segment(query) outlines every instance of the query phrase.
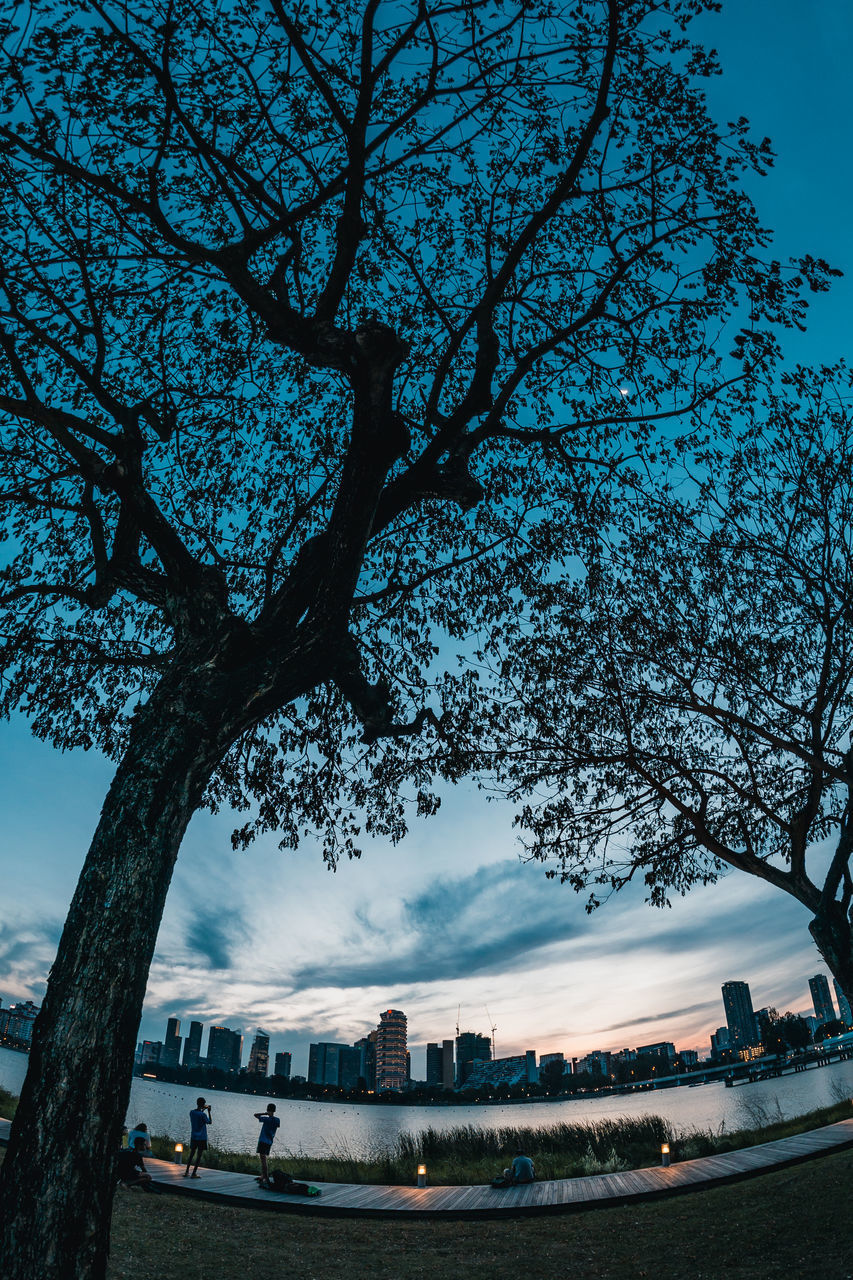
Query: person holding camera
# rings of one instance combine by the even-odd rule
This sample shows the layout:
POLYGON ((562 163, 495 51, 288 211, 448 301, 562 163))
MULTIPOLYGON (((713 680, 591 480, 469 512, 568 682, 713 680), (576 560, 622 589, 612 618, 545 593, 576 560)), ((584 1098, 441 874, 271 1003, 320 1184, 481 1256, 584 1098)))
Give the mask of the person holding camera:
POLYGON ((205 1102, 204 1098, 200 1096, 197 1100, 196 1109, 190 1111, 191 1130, 190 1149, 184 1177, 190 1176, 190 1170, 195 1155, 195 1168, 191 1175, 194 1179, 199 1177, 198 1168, 202 1154, 207 1148, 207 1128, 212 1123, 210 1105, 205 1102))

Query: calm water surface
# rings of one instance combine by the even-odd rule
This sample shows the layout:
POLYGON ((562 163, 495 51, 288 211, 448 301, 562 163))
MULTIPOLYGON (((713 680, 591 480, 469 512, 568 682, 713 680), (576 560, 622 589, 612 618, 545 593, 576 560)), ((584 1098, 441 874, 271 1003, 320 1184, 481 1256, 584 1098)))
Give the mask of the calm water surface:
MULTIPOLYGON (((211 1140, 224 1149, 254 1152, 259 1126, 252 1113, 264 1110, 268 1101, 274 1101, 282 1122, 275 1150, 310 1156, 341 1153, 359 1158, 393 1141, 400 1132, 416 1133, 428 1128, 445 1129, 468 1124, 488 1129, 508 1126, 545 1127, 561 1122, 594 1122, 601 1119, 658 1114, 668 1119, 677 1130, 739 1128, 774 1120, 781 1114, 788 1119, 853 1096, 853 1060, 765 1082, 726 1089, 722 1083, 647 1092, 635 1095, 544 1103, 419 1107, 365 1106, 276 1099, 261 1095, 237 1095, 214 1090, 204 1092, 212 1107, 211 1140)), ((188 1114, 199 1094, 196 1088, 134 1078, 126 1121, 128 1127, 145 1120, 150 1131, 186 1142, 189 1135, 188 1114)), ((14 1093, 19 1093, 29 1060, 25 1055, 0 1048, 0 1085, 14 1093)))

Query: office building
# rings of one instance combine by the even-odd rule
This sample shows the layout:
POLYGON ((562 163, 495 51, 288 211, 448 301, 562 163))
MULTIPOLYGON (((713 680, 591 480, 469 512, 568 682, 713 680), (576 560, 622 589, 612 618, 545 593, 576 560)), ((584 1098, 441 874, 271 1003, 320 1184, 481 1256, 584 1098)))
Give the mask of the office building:
POLYGON ((267 1077, 269 1068, 269 1036, 259 1029, 253 1039, 248 1062, 248 1073, 267 1077))
POLYGON ((373 1030, 368 1035, 356 1041, 354 1047, 359 1053, 359 1079, 363 1081, 364 1087, 369 1093, 376 1090, 376 1053, 377 1031, 373 1030))
POLYGON ((836 1014, 831 995, 828 981, 825 975, 818 974, 809 979, 809 987, 813 1004, 815 1016, 818 1026, 836 1020, 836 1014))
POLYGON ((713 1061, 719 1061, 728 1050, 731 1047, 728 1028, 724 1026, 718 1028, 710 1037, 711 1046, 710 1055, 713 1061))
POLYGON ((843 1024, 847 1027, 853 1026, 853 1014, 851 1014, 851 1004, 840 985, 837 979, 833 977, 833 982, 839 1013, 839 1017, 843 1024))
POLYGON ((159 1065, 163 1049, 163 1042, 152 1042, 147 1040, 142 1042, 142 1048, 140 1058, 140 1062, 143 1069, 147 1066, 159 1065))
POLYGON ((376 1092, 387 1090, 399 1091, 405 1088, 407 1080, 407 1017, 401 1010, 389 1009, 380 1013, 380 1023, 376 1030, 376 1092))
POLYGON ((243 1037, 239 1030, 235 1031, 223 1026, 211 1026, 209 1030, 207 1056, 207 1067, 229 1072, 239 1072, 242 1058, 243 1037))
POLYGON ((456 1089, 464 1086, 473 1068, 473 1064, 478 1061, 489 1061, 492 1057, 491 1042, 488 1036, 466 1031, 456 1036, 456 1089))
POLYGON ((274 1063, 274 1075, 286 1079, 290 1079, 291 1071, 292 1056, 289 1051, 276 1053, 274 1063))
POLYGON ((737 1049, 757 1044, 759 1040, 749 986, 745 981, 729 981, 722 985, 722 994, 729 1035, 730 1048, 737 1049))
POLYGON ((354 1046, 344 1046, 339 1053, 339 1071, 338 1084, 342 1089, 351 1090, 358 1087, 361 1076, 361 1050, 354 1046))
POLYGON ((441 1044, 435 1043, 427 1044, 426 1057, 427 1074, 426 1081, 428 1085, 435 1085, 447 1089, 453 1089, 454 1043, 452 1039, 444 1039, 441 1044))
POLYGON ((203 1029, 203 1024, 198 1021, 191 1021, 188 1035, 185 1037, 183 1047, 182 1065, 187 1068, 197 1067, 200 1063, 201 1057, 201 1045, 203 1029))
POLYGON ((443 1080, 443 1059, 442 1046, 437 1043, 428 1043, 426 1047, 426 1085, 441 1085, 443 1080))
POLYGON ((308 1083, 325 1085, 339 1086, 341 1082, 341 1061, 343 1052, 351 1048, 347 1045, 328 1042, 320 1042, 309 1045, 308 1083))
POLYGON ((452 1090, 454 1083, 454 1040, 445 1038, 442 1042, 442 1087, 446 1090, 452 1090))
POLYGON ((163 1050, 160 1061, 161 1065, 178 1068, 180 1061, 180 1056, 182 1040, 180 1033, 180 1020, 174 1017, 168 1019, 166 1035, 163 1044, 163 1050))

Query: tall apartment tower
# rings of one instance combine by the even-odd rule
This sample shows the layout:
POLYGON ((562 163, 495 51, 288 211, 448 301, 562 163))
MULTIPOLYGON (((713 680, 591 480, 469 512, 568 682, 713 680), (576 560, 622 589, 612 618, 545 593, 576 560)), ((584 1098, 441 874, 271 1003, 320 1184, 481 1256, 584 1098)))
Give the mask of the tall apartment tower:
POLYGON ((816 1019, 819 1026, 836 1019, 836 1015, 827 978, 822 974, 818 974, 809 979, 809 987, 813 1003, 816 1019))
POLYGON ((201 1045, 203 1025, 200 1021, 191 1021, 188 1035, 184 1038, 182 1064, 186 1068, 196 1067, 200 1064, 201 1056, 201 1045))
POLYGON ((401 1010, 389 1009, 380 1013, 380 1022, 377 1028, 376 1051, 376 1091, 391 1090, 400 1091, 405 1088, 407 1077, 407 1017, 401 1010))
POLYGON ((180 1020, 174 1017, 167 1019, 167 1030, 165 1039, 163 1043, 163 1051, 161 1057, 161 1064, 176 1067, 180 1064, 181 1039, 180 1032, 180 1020))
POLYGON ((249 1074, 256 1074, 266 1077, 269 1069, 269 1036, 259 1029, 253 1040, 249 1055, 248 1068, 249 1074))
POLYGON ((755 1015, 748 983, 739 981, 730 981, 722 984, 722 994, 731 1047, 736 1049, 757 1043, 758 1039, 755 1015))
POLYGON ((286 1079, 290 1079, 291 1071, 292 1056, 289 1051, 276 1053, 274 1064, 274 1075, 286 1079))
POLYGON ((848 1027, 853 1026, 853 1013, 851 1013, 851 1003, 845 995, 837 979, 834 977, 833 982, 840 1020, 848 1027))

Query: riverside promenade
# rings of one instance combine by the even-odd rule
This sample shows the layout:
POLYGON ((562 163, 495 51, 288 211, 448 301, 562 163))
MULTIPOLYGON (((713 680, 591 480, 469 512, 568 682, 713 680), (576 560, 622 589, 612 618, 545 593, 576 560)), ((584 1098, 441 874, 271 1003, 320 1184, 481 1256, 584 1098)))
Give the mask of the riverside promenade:
MULTIPOLYGON (((317 1183, 322 1196, 308 1199, 262 1190, 252 1175, 203 1168, 198 1179, 185 1179, 183 1165, 146 1157, 146 1167, 162 1191, 233 1205, 325 1217, 443 1218, 499 1218, 569 1212, 658 1198, 708 1188, 795 1164, 826 1154, 853 1147, 853 1118, 817 1130, 728 1153, 682 1162, 670 1166, 547 1181, 502 1190, 486 1186, 428 1186, 424 1188, 365 1184, 317 1183)), ((9 1122, 0 1119, 0 1144, 8 1141, 9 1122)), ((292 1172, 298 1177, 298 1161, 292 1161, 292 1172)))

